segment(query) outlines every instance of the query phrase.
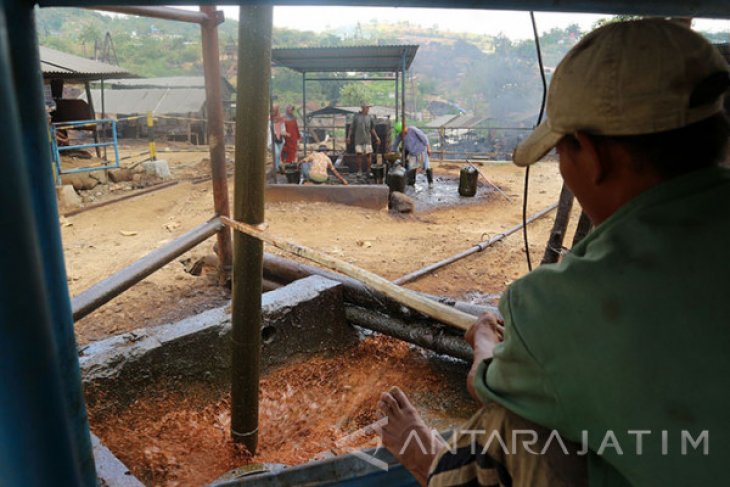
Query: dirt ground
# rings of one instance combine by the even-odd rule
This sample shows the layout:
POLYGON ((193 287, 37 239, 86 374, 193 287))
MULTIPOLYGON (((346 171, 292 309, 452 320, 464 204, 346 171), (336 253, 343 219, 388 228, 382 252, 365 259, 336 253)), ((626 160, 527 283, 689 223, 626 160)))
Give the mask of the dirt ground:
MULTIPOLYGON (((463 250, 520 222, 521 213, 523 170, 507 163, 485 163, 481 169, 510 196, 511 203, 496 192, 466 205, 443 207, 406 216, 334 204, 273 203, 266 205, 266 220, 274 233, 340 258, 391 279, 395 278, 463 250)), ((163 148, 161 153, 168 160, 173 176, 181 180, 175 186, 61 219, 62 232, 70 293, 74 295, 123 268, 156 248, 212 217, 213 200, 211 182, 198 180, 209 172, 206 152, 174 152, 163 148)), ((223 304, 229 299, 229 292, 218 286, 213 270, 198 277, 188 274, 181 261, 200 258, 212 252, 215 237, 163 268, 98 310, 76 323, 77 336, 80 344, 141 327, 165 323, 223 304)), ((500 292, 513 280, 528 272, 520 231, 490 248, 407 285, 412 289, 481 303, 500 292)), ((531 174, 528 216, 557 201, 561 184, 556 163, 536 164, 531 174)), ((540 260, 554 217, 552 213, 529 225, 530 251, 534 262, 540 260)), ((434 163, 436 177, 457 177, 460 165, 450 162, 434 163)), ((569 232, 578 220, 576 207, 569 232)))
MULTIPOLYGON (((229 441, 229 396, 223 391, 208 391, 200 396, 187 390, 143 395, 130 408, 100 420, 95 411, 90 411, 92 430, 148 485, 197 485, 211 481, 227 471, 248 463, 301 463, 323 455, 343 453, 335 441, 376 419, 374 407, 379 393, 395 384, 414 397, 418 408, 438 430, 454 426, 476 410, 461 378, 446 377, 414 347, 388 337, 370 337, 343 357, 318 358, 287 366, 261 378, 261 448, 254 458, 229 441)), ((521 222, 523 170, 507 163, 485 163, 481 168, 512 200, 481 188, 479 197, 457 206, 436 205, 435 209, 404 215, 332 204, 276 203, 266 205, 266 220, 275 234, 333 255, 391 280, 472 246, 521 222)), ((70 291, 73 296, 137 260, 153 250, 212 217, 213 200, 207 153, 179 146, 162 152, 178 185, 60 219, 70 291)), ((189 263, 212 253, 213 237, 75 324, 80 345, 133 329, 170 322, 228 302, 229 291, 219 286, 215 269, 210 268, 197 277, 185 271, 189 263)), ((520 232, 491 247, 407 285, 412 289, 474 302, 495 304, 505 286, 528 271, 520 232)), ((540 163, 531 172, 528 216, 556 202, 562 184, 556 163, 540 163)), ((541 259, 555 213, 551 213, 529 226, 530 250, 534 263, 541 259)), ((458 177, 460 163, 434 162, 436 185, 458 177)), ((114 199, 130 191, 99 186, 93 190, 94 203, 114 199)), ((352 447, 372 446, 373 435, 366 435, 352 447)), ((566 242, 570 242, 579 210, 576 206, 566 242)), ((420 194, 428 191, 422 179, 418 181, 420 194)), ((139 146, 126 149, 127 154, 141 151, 139 146)))

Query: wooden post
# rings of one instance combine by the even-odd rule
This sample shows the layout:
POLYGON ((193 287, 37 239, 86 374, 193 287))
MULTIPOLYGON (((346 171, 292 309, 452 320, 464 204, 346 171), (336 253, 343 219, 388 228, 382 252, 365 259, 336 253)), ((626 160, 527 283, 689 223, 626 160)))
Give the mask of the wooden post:
POLYGON ((582 239, 586 237, 591 230, 592 226, 592 223, 584 211, 582 211, 577 225, 573 241, 572 243, 572 247, 575 247, 582 239))
MULTIPOLYGON (((240 7, 239 26, 236 134, 236 156, 234 202, 234 216, 236 220, 255 225, 264 222, 264 196, 268 109, 268 99, 271 64, 271 44, 273 9, 272 5, 255 5, 247 4, 240 7)), ((234 441, 243 443, 253 455, 256 451, 258 440, 258 407, 261 328, 261 309, 263 244, 259 239, 236 232, 234 238, 232 310, 232 346, 231 433, 234 441)))
POLYGON ((148 112, 146 117, 146 121, 148 130, 148 144, 150 155, 152 161, 157 161, 157 156, 156 145, 154 131, 154 118, 152 112, 148 112))
POLYGON ((545 251, 541 264, 548 264, 558 262, 566 231, 570 218, 574 197, 567 185, 563 184, 560 195, 557 213, 555 220, 545 251))
POLYGON ((414 291, 401 287, 373 273, 341 260, 327 255, 315 250, 281 238, 273 235, 254 226, 221 217, 221 221, 226 225, 248 236, 256 238, 280 249, 312 261, 355 279, 397 301, 443 323, 466 332, 475 321, 475 317, 423 297, 414 291))

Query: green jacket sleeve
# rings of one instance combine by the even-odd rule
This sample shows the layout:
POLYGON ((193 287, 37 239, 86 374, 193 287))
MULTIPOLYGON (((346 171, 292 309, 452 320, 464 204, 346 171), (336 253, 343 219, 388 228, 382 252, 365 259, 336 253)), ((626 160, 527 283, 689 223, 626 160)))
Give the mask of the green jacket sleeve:
MULTIPOLYGON (((544 426, 555 425, 558 419, 558 402, 548 375, 535 356, 526 342, 513 310, 512 301, 514 294, 519 292, 519 282, 515 282, 502 297, 499 307, 505 322, 504 341, 495 347, 493 358, 485 360, 479 365, 474 386, 482 402, 497 402, 518 415, 544 426)), ((531 326, 540 326, 531 322, 531 326)))

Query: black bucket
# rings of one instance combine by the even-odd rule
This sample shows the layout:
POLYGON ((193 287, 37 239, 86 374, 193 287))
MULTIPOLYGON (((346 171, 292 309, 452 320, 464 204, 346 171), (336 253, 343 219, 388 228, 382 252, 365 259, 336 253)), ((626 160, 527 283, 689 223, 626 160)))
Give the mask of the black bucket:
POLYGON ((415 186, 416 182, 417 169, 409 169, 407 173, 407 184, 411 186, 415 186))
POLYGON ((385 176, 385 166, 383 165, 375 165, 371 167, 371 170, 374 178, 376 182, 376 184, 382 184, 384 180, 385 176))
POLYGON ((406 184, 406 180, 405 169, 401 165, 397 164, 392 166, 387 175, 386 182, 391 192, 397 191, 405 194, 406 184))
POLYGON ((298 164, 285 164, 285 173, 288 184, 299 184, 300 180, 300 172, 298 164))
POLYGON ((472 197, 476 195, 478 180, 478 172, 473 166, 468 166, 461 169, 458 191, 461 196, 472 197))

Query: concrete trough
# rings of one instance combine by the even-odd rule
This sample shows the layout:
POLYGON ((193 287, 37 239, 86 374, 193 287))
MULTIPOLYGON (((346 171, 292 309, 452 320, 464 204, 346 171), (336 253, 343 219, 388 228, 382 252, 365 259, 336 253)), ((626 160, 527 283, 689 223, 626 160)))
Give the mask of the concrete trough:
MULTIPOLYGON (((175 323, 140 329, 90 344, 80 350, 80 362, 86 397, 92 426, 124 413, 146 397, 165 395, 167 391, 190 391, 194 400, 207 400, 208 391, 226 391, 230 386, 231 354, 231 309, 227 306, 210 310, 175 323)), ((342 283, 319 276, 310 276, 262 295, 262 376, 296 361, 325 356, 335 357, 349 353, 369 333, 349 324, 342 283)), ((414 479, 386 454, 382 460, 391 466, 390 473, 374 468, 360 454, 339 456, 286 469, 281 479, 275 472, 253 477, 239 477, 235 468, 229 476, 219 479, 220 485, 281 485, 290 481, 294 485, 303 478, 327 480, 348 485, 348 480, 361 485, 415 485, 414 479)), ((135 487, 150 483, 150 479, 136 478, 125 464, 94 435, 94 450, 100 484, 109 487, 135 487)), ((466 371, 464 363, 433 355, 450 384, 462 381, 466 371)))
MULTIPOLYGON (((166 387, 177 388, 195 381, 226 384, 230 379, 231 349, 230 341, 231 327, 230 306, 210 310, 175 323, 136 330, 93 343, 82 349, 79 360, 88 404, 94 410, 98 399, 119 408, 127 407, 146 387, 162 384, 166 387)), ((262 295, 262 367, 263 371, 299 356, 323 352, 334 353, 341 352, 359 341, 359 333, 346 322, 341 283, 318 276, 311 276, 262 295)))
POLYGON ((321 202, 342 204, 346 205, 378 210, 387 210, 388 204, 389 188, 384 185, 351 185, 347 186, 333 185, 306 185, 279 184, 275 185, 268 185, 265 190, 265 202, 321 202))

